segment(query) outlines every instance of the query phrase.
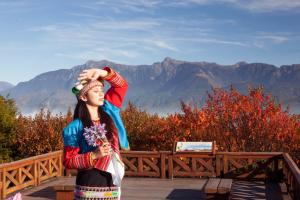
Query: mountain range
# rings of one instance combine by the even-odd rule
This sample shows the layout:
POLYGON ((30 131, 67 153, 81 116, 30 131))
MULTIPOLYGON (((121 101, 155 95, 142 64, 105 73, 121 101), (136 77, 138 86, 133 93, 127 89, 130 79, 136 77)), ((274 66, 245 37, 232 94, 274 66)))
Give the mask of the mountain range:
POLYGON ((278 67, 269 64, 261 63, 251 63, 241 62, 231 65, 221 65, 216 63, 204 62, 196 62, 180 61, 167 57, 163 61, 154 63, 151 65, 127 65, 115 63, 107 60, 97 61, 89 61, 82 65, 76 66, 70 69, 62 69, 41 74, 28 81, 19 83, 15 86, 11 85, 4 89, 4 87, 0 81, 0 95, 6 95, 8 94, 16 100, 19 110, 25 114, 33 114, 41 108, 47 108, 56 113, 60 112, 65 113, 69 107, 74 108, 76 99, 71 90, 80 72, 85 69, 92 68, 100 68, 104 66, 109 66, 113 68, 126 78, 129 88, 123 106, 126 106, 129 100, 142 109, 146 109, 148 112, 161 114, 172 113, 180 111, 180 101, 184 101, 196 105, 201 106, 205 100, 208 91, 215 87, 228 89, 232 85, 243 93, 247 92, 248 85, 257 86, 263 85, 265 92, 272 93, 276 100, 285 106, 289 105, 291 113, 300 113, 300 64, 286 65, 278 67))
POLYGON ((0 92, 3 91, 7 90, 13 87, 14 85, 10 83, 2 81, 0 81, 0 92))

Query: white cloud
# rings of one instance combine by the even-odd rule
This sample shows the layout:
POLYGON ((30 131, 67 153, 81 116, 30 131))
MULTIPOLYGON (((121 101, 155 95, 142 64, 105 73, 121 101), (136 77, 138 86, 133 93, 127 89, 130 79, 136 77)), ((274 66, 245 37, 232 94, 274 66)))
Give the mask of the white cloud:
POLYGON ((274 44, 282 44, 291 40, 293 40, 294 37, 293 34, 289 33, 276 33, 262 32, 258 32, 256 36, 254 36, 254 46, 258 47, 259 48, 264 48, 269 45, 274 44))
POLYGON ((163 49, 167 49, 173 51, 178 51, 178 49, 174 47, 173 47, 165 42, 163 41, 154 41, 153 44, 158 47, 163 49))
POLYGON ((28 2, 24 1, 7 1, 3 0, 1 1, 0 2, 0 7, 11 7, 9 8, 16 7, 23 7, 28 5, 28 2))
POLYGON ((158 21, 154 20, 151 20, 145 19, 143 20, 126 20, 128 21, 122 20, 111 20, 95 22, 89 25, 92 27, 92 28, 109 30, 143 30, 148 31, 157 27, 161 25, 158 21))
POLYGON ((214 3, 214 0, 177 0, 173 1, 169 1, 168 4, 170 6, 174 6, 178 7, 183 6, 188 6, 192 4, 202 5, 211 4, 209 3, 214 3))
POLYGON ((278 44, 285 42, 289 40, 290 39, 284 36, 268 35, 263 36, 259 37, 262 39, 266 39, 270 40, 275 43, 278 44))
POLYGON ((200 20, 176 19, 152 19, 148 18, 144 19, 129 20, 105 19, 97 19, 92 15, 82 15, 88 18, 84 23, 60 23, 31 28, 30 30, 40 34, 41 42, 66 50, 56 56, 61 56, 79 59, 94 59, 106 55, 102 58, 108 59, 109 56, 128 58, 135 58, 142 54, 147 54, 147 52, 179 52, 181 45, 188 45, 196 43, 201 43, 238 46, 247 46, 244 42, 222 39, 215 34, 212 35, 213 30, 207 27, 211 24, 217 23, 215 19, 209 18, 204 18, 200 20), (69 53, 75 52, 80 48, 82 53, 69 53), (103 48, 100 51, 99 47, 103 48))
POLYGON ((259 12, 263 12, 280 11, 284 11, 295 10, 300 8, 300 1, 298 0, 255 0, 247 1, 237 0, 237 1, 233 3, 240 7, 247 10, 259 12))
POLYGON ((77 53, 73 52, 65 53, 56 53, 54 56, 69 58, 79 60, 94 60, 96 58, 101 60, 106 59, 106 60, 110 60, 110 58, 105 54, 100 54, 99 52, 95 51, 84 51, 77 53))
POLYGON ((165 41, 184 42, 193 42, 210 43, 230 45, 241 46, 247 46, 243 42, 218 39, 217 36, 213 37, 208 34, 211 29, 202 29, 198 27, 182 27, 176 30, 176 28, 172 26, 166 27, 164 23, 160 22, 152 22, 147 20, 145 21, 122 21, 100 22, 93 22, 84 26, 77 24, 58 24, 32 28, 31 31, 38 31, 47 33, 46 40, 51 42, 56 41, 57 43, 70 44, 74 46, 89 47, 99 45, 120 46, 118 45, 129 46, 139 46, 146 45, 155 46, 159 48, 173 51, 177 51, 179 49, 165 41), (137 31, 143 31, 143 34, 142 34, 137 31), (158 35, 161 39, 156 39, 158 35))
POLYGON ((23 13, 28 13, 34 10, 36 6, 32 2, 23 0, 17 1, 13 1, 1 0, 0 3, 0 12, 3 16, 3 14, 8 14, 19 15, 23 13))
POLYGON ((70 58, 74 59, 83 60, 100 60, 104 59, 109 60, 114 60, 111 58, 134 58, 140 56, 138 55, 140 54, 133 50, 123 50, 115 48, 109 48, 103 47, 105 48, 96 48, 88 50, 86 50, 78 52, 60 53, 56 53, 55 56, 62 57, 70 58))
POLYGON ((262 49, 266 48, 265 47, 265 46, 264 42, 260 41, 256 41, 253 43, 255 47, 262 49))
POLYGON ((68 12, 66 13, 69 15, 74 16, 82 18, 86 18, 97 19, 102 19, 102 17, 100 16, 90 14, 82 13, 68 12))
POLYGON ((300 8, 300 1, 298 0, 178 0, 174 1, 170 1, 167 3, 163 5, 166 6, 181 6, 198 5, 227 4, 231 5, 247 10, 255 12, 265 12, 280 11, 284 11, 295 10, 300 8))
POLYGON ((153 8, 162 4, 163 1, 161 0, 120 0, 119 3, 125 5, 137 8, 140 7, 149 8, 153 8))
POLYGON ((253 41, 253 43, 252 41, 253 46, 261 49, 267 49, 274 48, 271 46, 276 45, 287 45, 285 44, 291 41, 295 41, 300 40, 300 38, 298 38, 298 34, 297 34, 290 32, 257 32, 249 39, 253 41))
POLYGON ((34 27, 29 29, 30 31, 39 32, 53 32, 59 30, 59 27, 56 25, 45 25, 47 26, 34 27))
POLYGON ((250 45, 240 41, 224 40, 216 38, 208 37, 202 37, 200 38, 176 38, 175 40, 179 41, 183 41, 195 43, 205 43, 218 44, 234 46, 242 46, 246 47, 250 45))
POLYGON ((90 3, 86 5, 81 6, 86 8, 93 9, 97 9, 97 7, 106 7, 106 8, 111 10, 116 13, 136 12, 141 12, 145 13, 152 12, 152 10, 162 5, 163 1, 164 0, 113 0, 109 1, 97 1, 94 3, 90 3))

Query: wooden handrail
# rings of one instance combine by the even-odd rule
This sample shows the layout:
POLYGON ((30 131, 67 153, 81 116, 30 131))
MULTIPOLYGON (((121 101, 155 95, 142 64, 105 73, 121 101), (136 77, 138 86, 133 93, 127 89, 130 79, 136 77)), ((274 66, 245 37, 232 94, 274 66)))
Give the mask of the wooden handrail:
POLYGON ((284 167, 285 183, 286 183, 289 194, 291 195, 293 199, 300 199, 300 171, 298 167, 294 161, 292 159, 288 153, 283 153, 284 167))
POLYGON ((247 155, 252 156, 275 156, 284 154, 281 152, 216 152, 216 155, 230 155, 237 156, 241 155, 243 156, 247 155))
POLYGON ((300 170, 296 164, 293 160, 288 153, 285 153, 284 152, 283 157, 285 161, 285 162, 289 168, 293 175, 299 184, 300 182, 300 170))
MULTIPOLYGON (((137 155, 144 154, 151 155, 158 154, 165 151, 127 151, 121 150, 120 153, 123 154, 132 154, 137 155)), ((171 151, 167 151, 165 152, 169 152, 171 151)))
POLYGON ((62 159, 63 151, 57 151, 46 154, 32 157, 21 160, 3 164, 0 165, 0 199, 4 198, 9 194, 13 193, 29 186, 35 186, 39 185, 43 181, 55 177, 62 176, 62 169, 63 171, 62 163, 62 159))
POLYGON ((45 154, 40 155, 27 158, 20 160, 7 163, 0 164, 0 169, 5 168, 11 167, 14 166, 22 165, 22 164, 38 160, 41 160, 49 157, 56 156, 62 156, 63 152, 64 151, 60 150, 58 151, 52 152, 45 154))

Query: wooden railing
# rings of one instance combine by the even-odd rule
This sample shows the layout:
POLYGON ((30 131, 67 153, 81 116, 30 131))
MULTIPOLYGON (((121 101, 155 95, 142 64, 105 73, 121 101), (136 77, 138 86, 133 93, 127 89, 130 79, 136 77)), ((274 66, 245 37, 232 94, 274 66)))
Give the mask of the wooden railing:
POLYGON ((287 186, 288 192, 292 197, 294 199, 300 199, 300 171, 298 167, 289 155, 290 154, 284 153, 283 154, 283 161, 284 159, 283 166, 283 170, 285 182, 287 186))
MULTIPOLYGON (((284 178, 289 194, 296 199, 299 198, 300 184, 300 174, 299 169, 289 155, 281 152, 216 152, 215 154, 191 153, 173 153, 170 151, 121 151, 123 161, 125 164, 125 176, 148 177, 168 178, 179 177, 226 177, 248 179, 265 179, 271 177, 278 177, 279 171, 283 171, 284 178)), ((62 159, 62 151, 55 152, 18 161, 0 165, 0 189, 1 197, 4 198, 9 194, 26 187, 39 185, 42 181, 53 177, 57 177, 61 176, 63 172, 62 159)))
POLYGON ((256 179, 263 178, 263 179, 267 178, 269 172, 270 173, 274 174, 278 173, 279 167, 279 162, 282 157, 282 152, 218 152, 216 155, 216 171, 217 176, 227 177, 247 179, 256 179))
POLYGON ((300 170, 287 153, 277 152, 218 152, 214 154, 184 153, 178 153, 174 154, 170 151, 148 152, 131 151, 127 152, 121 152, 123 160, 126 166, 126 171, 125 175, 129 176, 171 178, 176 177, 228 177, 236 179, 267 179, 269 178, 278 181, 283 178, 283 180, 287 187, 287 191, 293 199, 300 199, 300 170), (283 177, 280 176, 280 171, 283 172, 283 177))
POLYGON ((125 164, 125 175, 128 176, 151 177, 156 177, 165 178, 168 176, 169 178, 178 177, 190 177, 215 176, 214 157, 213 155, 203 154, 192 154, 190 153, 172 154, 171 151, 159 151, 155 152, 139 151, 122 151, 122 159, 125 164))
POLYGON ((282 152, 218 152, 215 154, 191 153, 173 153, 169 151, 148 152, 144 151, 123 151, 122 154, 122 158, 125 164, 126 175, 129 176, 154 177, 166 178, 168 176, 169 178, 178 177, 211 177, 220 176, 225 177, 249 179, 266 178, 266 170, 277 172, 279 167, 278 163, 282 157, 282 152))
POLYGON ((121 151, 122 157, 122 159, 125 165, 125 170, 126 176, 132 176, 151 177, 160 177, 165 178, 165 168, 166 156, 170 152, 158 152, 152 151, 154 152, 144 151, 123 151, 122 153, 121 151))
POLYGON ((13 162, 0 165, 0 199, 5 198, 9 194, 29 186, 37 186, 43 181, 49 179, 53 177, 57 177, 62 176, 63 169, 62 164, 62 150, 54 152, 21 160, 13 162))

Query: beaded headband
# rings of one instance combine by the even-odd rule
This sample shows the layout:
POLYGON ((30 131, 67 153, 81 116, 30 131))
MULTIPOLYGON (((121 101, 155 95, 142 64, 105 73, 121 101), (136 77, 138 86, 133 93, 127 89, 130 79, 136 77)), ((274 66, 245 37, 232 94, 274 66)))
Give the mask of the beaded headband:
POLYGON ((88 81, 90 82, 85 81, 77 82, 73 88, 72 87, 72 92, 78 97, 83 96, 91 89, 96 86, 100 86, 104 87, 104 83, 103 81, 95 80, 93 81, 88 81))

